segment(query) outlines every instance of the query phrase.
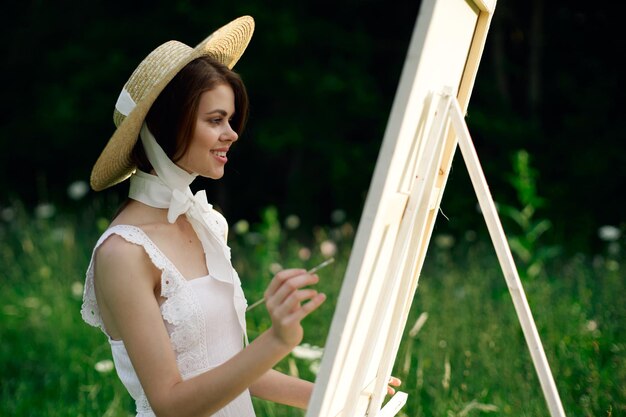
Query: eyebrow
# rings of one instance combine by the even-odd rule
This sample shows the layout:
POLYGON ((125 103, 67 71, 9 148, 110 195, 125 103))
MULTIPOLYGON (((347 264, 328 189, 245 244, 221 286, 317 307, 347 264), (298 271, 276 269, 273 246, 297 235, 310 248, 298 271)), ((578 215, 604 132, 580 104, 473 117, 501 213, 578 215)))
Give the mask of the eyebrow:
MULTIPOLYGON (((214 109, 216 110, 209 111, 204 113, 204 115, 210 115, 216 113, 217 113, 225 117, 226 116, 228 115, 227 111, 226 111, 222 109, 214 109)), ((235 114, 235 112, 233 112, 232 116, 236 115, 235 114)))

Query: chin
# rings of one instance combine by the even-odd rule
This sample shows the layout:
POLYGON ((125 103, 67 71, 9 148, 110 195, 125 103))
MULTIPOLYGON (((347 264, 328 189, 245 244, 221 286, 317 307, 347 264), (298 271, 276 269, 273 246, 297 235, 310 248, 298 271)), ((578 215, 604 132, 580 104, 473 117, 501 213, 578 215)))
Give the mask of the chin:
POLYGON ((202 176, 202 177, 210 179, 217 180, 221 179, 224 175, 224 174, 223 170, 222 172, 210 172, 198 173, 198 175, 202 176))

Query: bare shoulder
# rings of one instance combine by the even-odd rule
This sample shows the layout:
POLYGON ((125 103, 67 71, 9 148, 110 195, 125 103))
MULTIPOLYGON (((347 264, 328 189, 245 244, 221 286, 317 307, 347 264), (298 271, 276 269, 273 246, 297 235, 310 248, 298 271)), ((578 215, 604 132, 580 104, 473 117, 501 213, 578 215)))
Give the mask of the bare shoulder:
POLYGON ((106 282, 113 285, 117 282, 121 281, 128 285, 130 277, 135 282, 139 276, 141 282, 154 283, 158 272, 157 268, 152 263, 148 255, 142 246, 129 242, 122 237, 116 234, 112 234, 98 247, 95 257, 95 279, 102 285, 106 282))
POLYGON ((141 246, 130 242, 120 235, 113 233, 99 246, 96 252, 96 256, 99 263, 103 262, 112 261, 115 263, 120 262, 124 263, 129 261, 133 262, 142 257, 144 251, 141 246))

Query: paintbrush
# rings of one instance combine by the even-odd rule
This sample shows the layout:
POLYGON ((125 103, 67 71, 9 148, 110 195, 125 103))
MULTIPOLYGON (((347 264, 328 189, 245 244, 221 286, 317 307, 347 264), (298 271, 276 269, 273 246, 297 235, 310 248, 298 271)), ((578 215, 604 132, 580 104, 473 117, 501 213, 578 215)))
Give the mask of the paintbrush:
MULTIPOLYGON (((324 267, 334 262, 334 258, 332 257, 314 267, 307 271, 307 274, 313 274, 324 267)), ((264 298, 255 302, 249 306, 247 307, 246 312, 264 303, 265 299, 264 298)))

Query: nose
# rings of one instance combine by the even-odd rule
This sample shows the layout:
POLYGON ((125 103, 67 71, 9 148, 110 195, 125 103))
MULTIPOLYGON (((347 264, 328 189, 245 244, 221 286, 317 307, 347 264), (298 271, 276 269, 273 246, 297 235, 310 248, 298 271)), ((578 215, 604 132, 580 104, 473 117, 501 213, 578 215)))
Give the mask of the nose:
POLYGON ((227 123, 227 128, 220 139, 224 141, 229 141, 234 142, 238 140, 238 133, 234 130, 230 124, 231 123, 227 123))

